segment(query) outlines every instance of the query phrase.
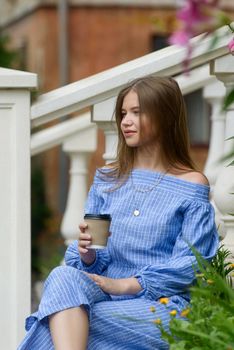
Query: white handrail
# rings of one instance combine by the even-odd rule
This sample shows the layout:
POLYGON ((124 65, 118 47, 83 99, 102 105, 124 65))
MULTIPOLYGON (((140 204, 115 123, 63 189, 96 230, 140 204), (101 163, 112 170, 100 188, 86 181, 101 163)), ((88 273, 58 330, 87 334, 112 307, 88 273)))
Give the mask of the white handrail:
MULTIPOLYGON (((39 154, 58 145, 61 145, 65 140, 67 138, 81 130, 83 130, 90 126, 91 115, 90 111, 86 113, 71 119, 50 127, 31 135, 31 156, 39 154)), ((189 75, 182 74, 175 77, 181 89, 183 94, 185 95, 205 86, 215 81, 216 79, 215 77, 210 75, 209 69, 209 65, 207 64, 203 66, 192 70, 189 75)))
POLYGON ((214 76, 210 75, 210 69, 208 64, 204 64, 206 65, 196 68, 190 71, 189 75, 182 74, 174 77, 178 83, 182 92, 183 95, 185 95, 195 91, 199 89, 203 88, 208 85, 215 82, 217 80, 214 76))
MULTIPOLYGON (((31 109, 32 122, 32 126, 37 126, 92 105, 116 95, 121 87, 122 87, 132 79, 149 74, 166 75, 173 75, 181 73, 183 69, 181 63, 186 55, 186 49, 172 45, 162 50, 144 56, 87 78, 52 91, 41 96, 33 105, 31 109)), ((218 44, 211 48, 212 38, 208 37, 202 40, 204 34, 190 40, 194 48, 191 59, 191 67, 195 67, 205 64, 211 60, 224 55, 228 53, 227 42, 233 37, 227 26, 217 29, 216 34, 219 38, 218 44)))
MULTIPOLYGON (((89 127, 91 123, 91 114, 92 113, 88 112, 82 115, 63 122, 57 125, 48 128, 31 135, 31 156, 39 154, 58 145, 60 145, 69 137, 75 134, 79 131, 81 131, 89 127)), ((95 126, 94 122, 92 126, 95 126)))

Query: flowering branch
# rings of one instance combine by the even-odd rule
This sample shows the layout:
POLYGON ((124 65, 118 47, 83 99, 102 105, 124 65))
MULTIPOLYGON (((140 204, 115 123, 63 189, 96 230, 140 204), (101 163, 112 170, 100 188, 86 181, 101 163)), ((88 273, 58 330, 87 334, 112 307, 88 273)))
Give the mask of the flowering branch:
MULTIPOLYGON (((183 63, 185 73, 188 73, 189 69, 189 65, 193 48, 190 39, 195 36, 205 32, 201 40, 207 36, 214 33, 216 29, 224 25, 227 25, 232 33, 234 34, 234 29, 231 24, 231 18, 223 11, 221 9, 219 5, 219 0, 186 0, 184 6, 177 11, 177 30, 170 36, 169 41, 170 44, 175 44, 187 47, 187 53, 183 63)), ((234 89, 225 98, 223 108, 226 109, 230 104, 234 102, 234 89)), ((230 53, 234 56, 234 35, 232 39, 227 45, 230 53)), ((213 46, 218 38, 214 36, 214 40, 212 44, 213 46)))
MULTIPOLYGON (((231 54, 234 55, 234 38, 228 43, 228 47, 231 54)), ((229 22, 228 26, 233 34, 234 34, 234 30, 229 22)))
MULTIPOLYGON (((190 41, 191 38, 199 34, 206 32, 205 36, 209 35, 221 26, 226 25, 230 28, 231 32, 234 33, 234 30, 231 25, 231 20, 224 11, 223 12, 219 6, 219 0, 187 0, 184 5, 177 13, 177 30, 173 33, 169 39, 169 43, 187 47, 187 54, 184 63, 185 70, 188 71, 188 68, 191 57, 192 49, 190 41)), ((234 56, 234 37, 228 45, 229 50, 234 56)))

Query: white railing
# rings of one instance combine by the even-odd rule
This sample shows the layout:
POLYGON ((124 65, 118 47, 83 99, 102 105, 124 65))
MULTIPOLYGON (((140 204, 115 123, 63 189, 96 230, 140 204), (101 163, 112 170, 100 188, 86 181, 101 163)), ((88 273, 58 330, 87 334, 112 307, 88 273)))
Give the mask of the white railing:
MULTIPOLYGON (((14 350, 24 334, 24 319, 30 311, 30 172, 30 114, 32 126, 40 125, 73 112, 77 112, 86 107, 92 107, 92 121, 104 129, 106 137, 106 151, 104 157, 106 161, 110 161, 115 156, 116 134, 111 121, 115 97, 119 90, 131 79, 149 74, 164 75, 171 75, 180 74, 182 70, 181 62, 186 52, 183 48, 169 47, 91 77, 42 95, 30 109, 29 100, 29 89, 36 87, 36 76, 33 74, 0 69, 0 131, 1 149, 0 153, 1 175, 1 193, 0 202, 2 230, 0 238, 2 249, 0 261, 1 276, 4 283, 1 287, 1 308, 3 316, 0 320, 1 331, 5 336, 0 341, 0 348, 14 350)), ((32 149, 32 155, 58 144, 63 144, 63 149, 70 154, 72 161, 71 172, 72 176, 67 208, 62 227, 66 240, 72 239, 76 233, 77 211, 82 209, 76 201, 77 194, 83 189, 83 198, 86 194, 85 185, 87 170, 87 155, 96 148, 96 131, 95 124, 90 127, 87 115, 82 117, 69 120, 57 126, 33 135, 31 141, 32 149), (93 140, 84 147, 84 140, 93 140)), ((220 39, 217 46, 207 51, 212 40, 208 38, 199 43, 199 37, 192 40, 195 47, 191 61, 192 68, 211 62, 212 74, 216 76, 230 87, 234 85, 232 57, 227 54, 227 43, 229 39, 226 34, 227 28, 221 28, 218 32, 220 39)), ((227 242, 229 247, 233 247, 234 220, 228 213, 234 211, 232 199, 228 192, 234 192, 233 185, 233 168, 220 170, 222 177, 218 176, 217 185, 214 189, 214 196, 227 228, 227 242), (222 185, 225 177, 225 186, 222 185), (220 188, 224 189, 221 194, 220 188)), ((196 70, 190 77, 178 76, 177 79, 184 93, 192 91, 214 81, 214 77, 209 76, 209 66, 199 68, 200 78, 196 70)), ((234 134, 233 115, 233 105, 227 112, 225 132, 226 137, 234 134)), ((216 159, 214 154, 211 164, 216 159)))
MULTIPOLYGON (((186 51, 184 48, 180 48, 171 46, 159 51, 149 54, 90 77, 57 89, 45 94, 38 98, 37 102, 33 104, 31 111, 32 121, 32 126, 40 125, 73 112, 77 112, 85 107, 89 107, 106 100, 117 95, 118 91, 127 83, 132 79, 150 74, 165 75, 173 75, 180 74, 183 68, 181 63, 185 57, 186 51)), ((208 51, 208 49, 211 45, 211 39, 208 37, 201 42, 202 35, 191 40, 194 46, 191 63, 191 67, 196 67, 208 63, 212 60, 228 53, 227 45, 227 41, 231 39, 231 35, 225 26, 216 32, 219 37, 219 44, 208 51)))
POLYGON ((31 135, 31 156, 33 156, 41 153, 56 146, 61 145, 64 141, 80 132, 81 132, 90 127, 91 115, 90 111, 71 119, 64 121, 61 123, 45 129, 36 133, 31 135))
MULTIPOLYGON (((71 162, 70 181, 70 185, 68 195, 68 201, 62 223, 61 230, 67 244, 77 237, 77 228, 79 223, 83 218, 83 206, 87 194, 86 192, 87 186, 86 182, 88 169, 87 162, 88 151, 90 152, 95 149, 96 143, 95 124, 90 124, 91 114, 86 112, 86 114, 69 120, 36 133, 31 136, 31 156, 40 153, 57 145, 63 145, 63 150, 68 153, 71 162), (76 148, 72 153, 70 147, 71 139, 75 139, 76 148)), ((206 86, 209 86, 216 81, 215 77, 210 75, 209 70, 209 65, 205 65, 201 67, 193 69, 189 76, 179 75, 175 77, 179 84, 184 95, 206 86)), ((103 157, 106 162, 115 160, 117 141, 117 133, 110 122, 98 122, 99 126, 104 130, 106 150, 103 157)), ((104 113, 113 116, 115 97, 94 105, 93 117, 95 115, 96 121, 103 118, 104 113)), ((210 150, 211 159, 210 163, 214 163, 217 159, 216 155, 210 150)), ((220 135, 223 143, 224 135, 220 135)))

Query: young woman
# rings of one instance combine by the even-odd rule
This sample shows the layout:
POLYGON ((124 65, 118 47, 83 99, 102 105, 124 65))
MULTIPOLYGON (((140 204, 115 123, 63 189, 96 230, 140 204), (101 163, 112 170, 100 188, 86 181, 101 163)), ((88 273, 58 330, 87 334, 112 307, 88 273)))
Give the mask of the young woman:
POLYGON ((159 350, 168 349, 168 345, 162 340, 160 332, 155 323, 160 322, 167 330, 171 311, 178 314, 189 305, 188 287, 194 282, 196 260, 191 250, 191 245, 197 249, 205 259, 209 260, 215 255, 218 245, 218 237, 214 220, 214 211, 209 201, 209 185, 204 175, 196 171, 190 158, 186 121, 186 113, 183 97, 176 81, 172 78, 147 76, 133 81, 118 94, 115 114, 119 137, 118 152, 116 162, 97 171, 86 202, 85 213, 100 214, 110 214, 112 219, 107 248, 100 250, 88 249, 92 239, 86 232, 86 222, 80 224, 79 240, 69 246, 65 256, 66 266, 60 266, 53 270, 46 281, 43 295, 38 311, 27 319, 26 326, 28 332, 19 349, 36 350, 137 350, 159 350))

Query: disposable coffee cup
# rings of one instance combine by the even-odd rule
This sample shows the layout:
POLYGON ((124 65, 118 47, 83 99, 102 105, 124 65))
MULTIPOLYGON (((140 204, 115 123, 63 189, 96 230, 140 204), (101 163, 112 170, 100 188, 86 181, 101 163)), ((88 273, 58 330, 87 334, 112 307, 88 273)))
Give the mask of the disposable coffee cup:
POLYGON ((86 214, 84 217, 85 222, 89 225, 85 231, 85 232, 90 234, 92 238, 92 244, 86 248, 98 249, 102 249, 106 247, 108 238, 109 236, 109 231, 111 220, 111 216, 108 214, 102 214, 98 215, 90 214, 86 214))

